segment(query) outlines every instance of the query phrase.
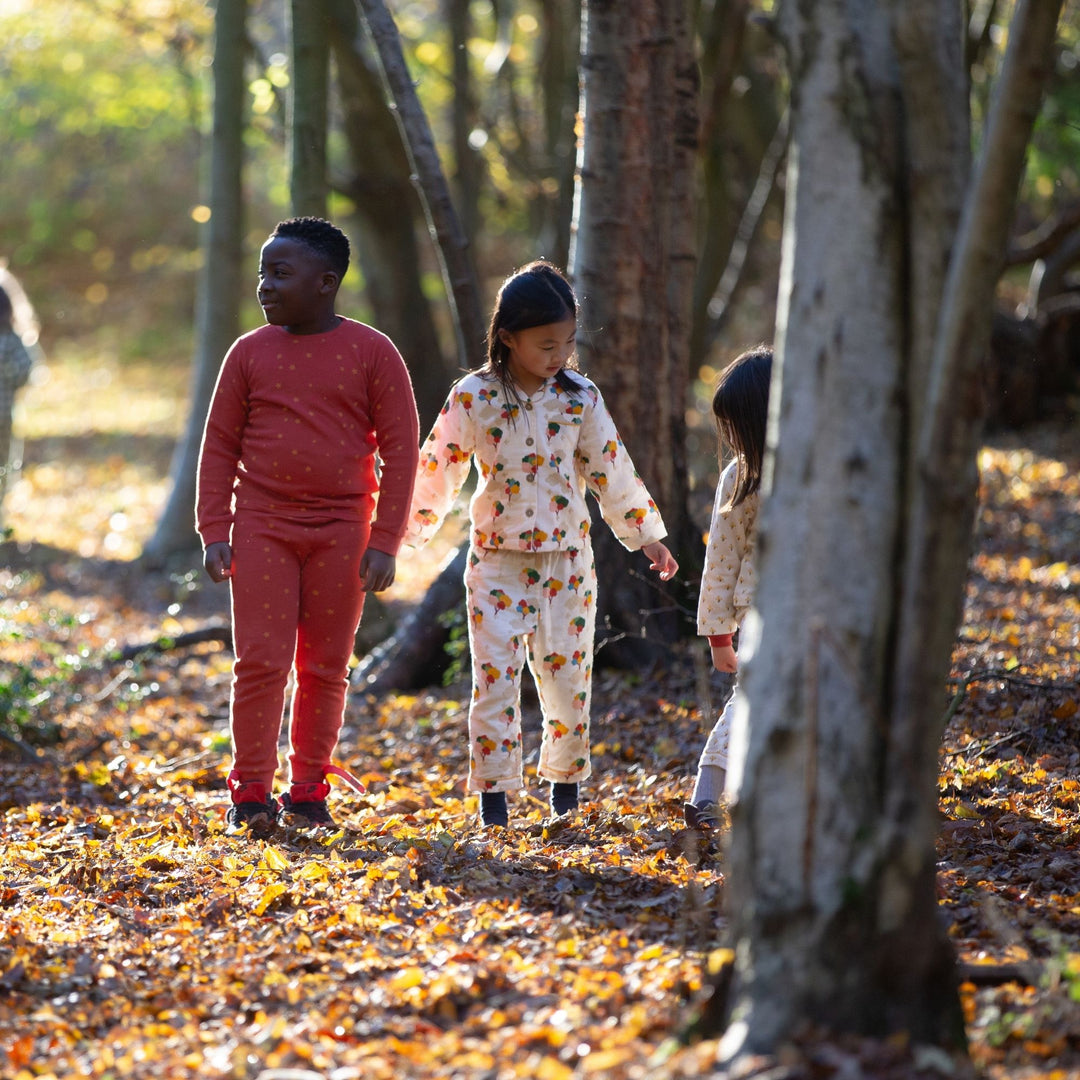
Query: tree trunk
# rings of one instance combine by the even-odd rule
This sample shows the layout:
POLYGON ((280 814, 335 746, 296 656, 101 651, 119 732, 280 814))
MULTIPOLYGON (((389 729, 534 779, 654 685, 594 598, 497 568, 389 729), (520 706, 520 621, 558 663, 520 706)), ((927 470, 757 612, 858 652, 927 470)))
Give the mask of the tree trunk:
POLYGON ((446 563, 418 606, 405 618, 393 634, 373 649, 353 671, 350 679, 359 692, 379 697, 391 692, 412 690, 437 684, 452 660, 444 648, 450 636, 449 614, 460 608, 460 625, 465 623, 465 603, 464 576, 469 545, 462 545, 446 563))
POLYGON ((540 218, 536 223, 537 251, 562 268, 568 264, 575 181, 575 120, 579 99, 578 61, 581 19, 581 0, 540 0, 543 41, 539 62, 539 78, 543 93, 544 151, 543 176, 553 181, 553 192, 550 197, 538 200, 536 206, 540 218))
POLYGON ((450 125, 454 160, 454 182, 463 232, 470 242, 475 242, 480 221, 479 200, 484 165, 469 141, 477 120, 477 114, 469 52, 469 42, 472 35, 472 20, 470 16, 470 0, 442 0, 443 13, 450 35, 452 55, 452 85, 450 125))
POLYGON ((218 0, 215 18, 213 127, 210 150, 210 174, 208 203, 212 213, 205 232, 203 265, 200 275, 196 317, 196 353, 193 365, 188 423, 172 457, 170 494, 154 534, 144 550, 145 559, 158 562, 171 554, 198 549, 194 520, 196 476, 204 423, 222 359, 239 332, 239 309, 241 293, 247 279, 243 272, 243 237, 242 182, 245 85, 244 68, 247 46, 245 31, 247 0, 218 0))
POLYGON ((748 0, 701 7, 700 26, 703 91, 700 153, 699 261, 696 278, 689 356, 691 379, 708 358, 746 267, 752 242, 776 184, 787 141, 786 117, 782 118, 781 96, 771 61, 777 50, 776 41, 755 23, 748 0))
POLYGON ((340 91, 343 131, 349 150, 349 172, 335 178, 335 188, 349 197, 356 207, 349 226, 373 314, 373 322, 394 341, 410 369, 422 427, 427 430, 442 405, 454 365, 444 356, 430 302, 422 288, 423 267, 416 223, 423 220, 423 208, 410 177, 411 169, 398 126, 388 107, 381 81, 366 50, 362 50, 358 16, 354 0, 332 0, 331 37, 340 91))
MULTIPOLYGON (((578 343, 583 370, 598 382, 640 473, 665 517, 670 547, 683 566, 682 577, 692 579, 694 562, 700 560, 700 537, 695 537, 688 516, 685 451, 685 408, 688 379, 687 353, 694 259, 693 160, 697 128, 697 79, 686 3, 655 0, 627 6, 610 0, 587 0, 582 47, 584 136, 579 153, 579 206, 573 234, 570 271, 581 302, 578 343)), ((682 618, 649 574, 641 555, 627 553, 604 527, 594 530, 599 581, 598 657, 623 667, 657 658, 656 644, 674 640, 682 628, 682 618)))
POLYGON ((400 126, 401 135, 423 203, 431 235, 435 245, 453 318, 459 362, 462 367, 476 367, 483 361, 486 329, 472 262, 468 252, 468 239, 461 228, 439 160, 431 130, 419 101, 405 62, 397 29, 382 0, 359 0, 362 19, 375 47, 381 74, 394 105, 394 116, 400 126))
MULTIPOLYGON (((728 886, 736 955, 723 1057, 770 1052, 804 1022, 869 1036, 898 1035, 962 1052, 964 1038, 952 949, 937 919, 934 847, 938 748, 950 651, 956 628, 970 536, 977 420, 969 371, 988 333, 994 274, 971 274, 966 229, 953 249, 968 176, 968 107, 960 7, 927 0, 903 4, 823 2, 783 9, 793 82, 792 133, 771 425, 773 449, 761 519, 757 605, 745 623, 741 653, 747 706, 736 719, 730 787, 739 788, 732 810, 728 886)), ((981 205, 995 204, 976 234, 1003 257, 1005 235, 995 224, 1009 213, 1017 186, 1005 183, 981 205)), ((1018 165, 1028 132, 1013 122, 1011 143, 987 138, 988 153, 1018 165)), ((1024 34, 1025 4, 1019 4, 1010 46, 1038 39, 1047 55, 1053 31, 1024 34)), ((1031 103, 1030 91, 1013 86, 1007 95, 1031 103)))
POLYGON ((289 125, 291 201, 294 215, 325 217, 327 210, 327 188, 326 155, 328 114, 329 56, 328 15, 325 0, 291 0, 290 9, 291 20, 292 72, 289 125))

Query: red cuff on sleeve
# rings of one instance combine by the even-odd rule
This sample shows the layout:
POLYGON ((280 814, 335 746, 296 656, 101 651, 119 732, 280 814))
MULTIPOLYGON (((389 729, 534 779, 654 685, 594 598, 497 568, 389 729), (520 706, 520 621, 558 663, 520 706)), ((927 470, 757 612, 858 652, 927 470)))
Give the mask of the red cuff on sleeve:
POLYGON ((734 634, 730 634, 709 635, 708 640, 711 647, 731 647, 734 634))

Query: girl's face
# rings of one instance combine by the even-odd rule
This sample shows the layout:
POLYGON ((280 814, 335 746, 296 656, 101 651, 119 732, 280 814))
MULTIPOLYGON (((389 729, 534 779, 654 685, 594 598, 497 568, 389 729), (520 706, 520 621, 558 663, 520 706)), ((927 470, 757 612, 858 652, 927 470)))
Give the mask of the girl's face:
POLYGON ((505 330, 499 330, 499 339, 509 349, 508 368, 516 384, 528 395, 535 393, 545 382, 564 367, 575 352, 576 320, 572 317, 565 320, 513 332, 505 330))

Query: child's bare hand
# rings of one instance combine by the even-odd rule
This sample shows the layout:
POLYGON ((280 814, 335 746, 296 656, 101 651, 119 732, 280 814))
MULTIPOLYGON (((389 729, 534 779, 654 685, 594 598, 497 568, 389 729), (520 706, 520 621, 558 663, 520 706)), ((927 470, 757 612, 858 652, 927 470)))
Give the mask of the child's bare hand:
POLYGON ((206 547, 204 555, 204 567, 213 581, 219 583, 228 579, 232 573, 232 552, 230 544, 226 542, 213 542, 206 547))
POLYGON ((732 645, 710 645, 713 665, 718 672, 735 673, 737 669, 737 655, 732 645))
POLYGON ((658 571, 659 576, 662 580, 666 581, 674 577, 678 569, 678 563, 663 543, 659 541, 643 546, 641 550, 650 560, 650 569, 658 571))
POLYGON ((365 592, 381 592, 393 584, 396 574, 396 557, 369 547, 365 552, 361 561, 359 573, 365 592))

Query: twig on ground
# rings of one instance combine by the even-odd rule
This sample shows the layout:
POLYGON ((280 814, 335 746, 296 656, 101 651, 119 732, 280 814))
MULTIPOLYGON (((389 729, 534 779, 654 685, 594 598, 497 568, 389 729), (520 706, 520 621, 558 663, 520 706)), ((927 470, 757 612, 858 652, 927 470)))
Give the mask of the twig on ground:
POLYGON ((175 635, 162 635, 152 641, 126 645, 115 655, 115 659, 126 662, 147 655, 177 650, 208 642, 219 642, 231 649, 233 643, 231 626, 224 624, 212 624, 199 629, 175 635))

